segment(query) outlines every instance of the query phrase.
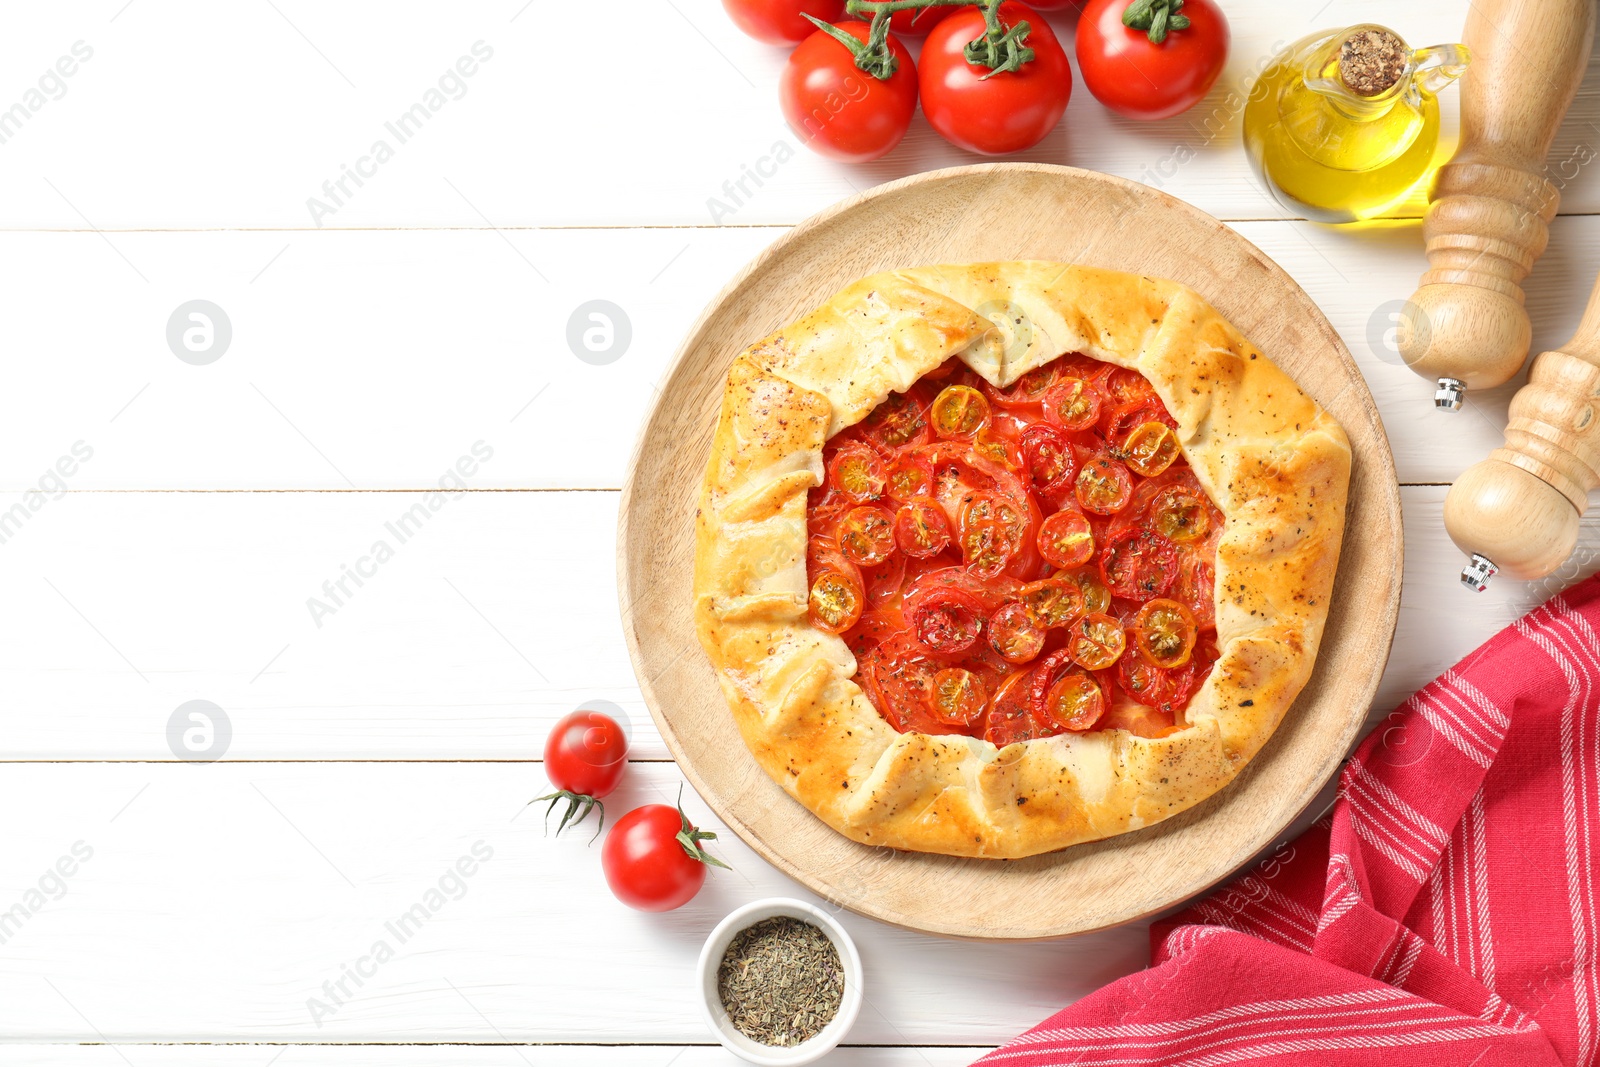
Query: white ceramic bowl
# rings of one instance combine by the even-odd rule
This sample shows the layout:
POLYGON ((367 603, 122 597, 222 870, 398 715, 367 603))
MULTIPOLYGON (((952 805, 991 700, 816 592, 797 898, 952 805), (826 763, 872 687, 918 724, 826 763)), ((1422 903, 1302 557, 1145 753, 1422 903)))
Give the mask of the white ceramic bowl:
POLYGON ((834 1049, 845 1037, 857 1017, 863 997, 863 972, 860 956, 850 936, 836 920, 821 909, 801 900, 781 897, 758 900, 737 909, 724 918, 710 934, 697 961, 703 1018, 725 1048, 758 1067, 792 1067, 812 1063, 834 1049), (821 1032, 803 1043, 788 1048, 765 1045, 748 1038, 733 1025, 716 989, 719 968, 730 942, 740 931, 762 920, 785 915, 818 926, 834 944, 845 972, 845 988, 837 1015, 821 1032))

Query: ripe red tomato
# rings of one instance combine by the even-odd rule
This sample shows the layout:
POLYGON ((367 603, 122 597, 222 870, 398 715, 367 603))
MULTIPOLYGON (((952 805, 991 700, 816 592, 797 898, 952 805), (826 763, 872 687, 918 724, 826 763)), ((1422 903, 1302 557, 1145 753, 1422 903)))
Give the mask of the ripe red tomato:
POLYGON ((930 33, 922 53, 919 83, 924 111, 931 125, 949 142, 972 152, 995 155, 1017 152, 1036 145, 1057 125, 1071 95, 1072 77, 1066 54, 1047 22, 1035 11, 1019 3, 1006 2, 998 9, 1001 20, 1007 27, 1025 19, 1031 28, 1025 44, 1035 51, 1035 58, 1017 71, 996 73, 967 62, 963 51, 967 43, 983 35, 986 29, 982 10, 965 6, 940 22, 930 33))
POLYGON ((1169 30, 1162 44, 1151 43, 1147 31, 1126 27, 1120 19, 1133 0, 1088 0, 1078 24, 1076 50, 1080 71, 1090 92, 1108 108, 1129 118, 1151 120, 1172 117, 1190 108, 1208 93, 1225 66, 1231 34, 1225 16, 1212 0, 1186 0, 1179 14, 1191 23, 1185 28, 1169 30))
POLYGON ((807 13, 829 23, 842 17, 845 5, 844 0, 723 0, 723 6, 734 23, 747 35, 768 44, 782 46, 802 42, 816 31, 815 26, 802 16, 807 13))
POLYGON ((698 842, 717 838, 715 833, 695 829, 681 809, 664 804, 649 804, 629 812, 616 823, 602 846, 601 863, 608 884, 616 898, 634 909, 657 912, 678 908, 693 898, 705 882, 707 864, 727 868, 725 864, 706 853, 698 842))
MULTIPOLYGON (((876 159, 891 151, 904 136, 916 107, 918 91, 917 70, 909 51, 891 34, 886 42, 897 63, 895 71, 886 81, 858 69, 851 50, 824 30, 816 30, 795 49, 779 77, 780 108, 791 129, 810 149, 830 158, 854 162, 876 159)), ((869 25, 856 21, 835 22, 835 28, 865 43, 869 37, 869 25)))
POLYGON ((530 802, 551 801, 546 814, 564 800, 567 806, 556 832, 583 821, 592 809, 600 809, 599 828, 603 828, 604 810, 601 800, 615 789, 626 767, 627 739, 622 727, 612 718, 597 711, 581 709, 561 718, 547 738, 544 749, 544 763, 547 776, 557 790, 530 802))

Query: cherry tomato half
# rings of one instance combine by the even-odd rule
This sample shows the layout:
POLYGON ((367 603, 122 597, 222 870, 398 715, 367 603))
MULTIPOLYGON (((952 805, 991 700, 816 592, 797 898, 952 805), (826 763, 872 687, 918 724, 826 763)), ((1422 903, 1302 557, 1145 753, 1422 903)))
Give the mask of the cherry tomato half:
MULTIPOLYGON (((916 68, 911 55, 892 34, 886 39, 897 64, 894 74, 884 81, 857 68, 851 50, 824 30, 814 30, 791 54, 779 78, 779 106, 792 131, 813 151, 830 158, 856 163, 876 159, 890 152, 904 136, 915 110, 918 91, 916 68)), ((832 23, 838 29, 864 42, 871 32, 866 24, 850 20, 832 23)))
POLYGON ((950 545, 951 533, 945 512, 932 499, 912 500, 900 508, 894 523, 894 541, 903 553, 914 558, 927 558, 937 555, 950 545))
POLYGON ((1017 596, 1028 616, 1037 626, 1047 629, 1069 626, 1083 611, 1083 594, 1076 583, 1059 577, 1051 577, 1024 585, 1017 596))
POLYGON ((1064 509, 1046 518, 1042 524, 1038 536, 1039 553, 1046 561, 1056 568, 1075 568, 1088 562, 1094 553, 1095 543, 1090 523, 1083 513, 1064 509))
POLYGON ((1172 543, 1158 533, 1148 529, 1133 528, 1113 534, 1104 549, 1100 561, 1101 576, 1112 593, 1126 599, 1142 602, 1162 595, 1170 588, 1177 574, 1177 552, 1172 543))
POLYGON ((881 507, 870 505, 858 506, 846 513, 839 523, 837 538, 841 550, 847 558, 858 565, 875 566, 886 561, 895 549, 894 518, 881 507))
POLYGON ((812 623, 826 632, 840 634, 848 630, 858 621, 865 606, 865 594, 860 581, 852 576, 833 570, 825 570, 813 581, 808 600, 809 617, 812 623))
POLYGON ((892 499, 904 502, 930 495, 933 491, 934 479, 931 465, 926 457, 911 453, 902 453, 888 465, 885 475, 884 494, 892 499))
POLYGON ((930 705, 932 715, 942 723, 958 726, 970 725, 982 715, 988 696, 982 681, 972 671, 962 668, 948 668, 937 672, 933 677, 930 705))
POLYGON ((1037 724, 1052 730, 1082 731, 1091 728, 1105 712, 1106 704, 1105 694, 1092 676, 1073 667, 1069 654, 1063 650, 1052 654, 1032 672, 1031 708, 1037 724))
POLYGON ((1126 647, 1126 634, 1120 623, 1109 615, 1097 613, 1083 616, 1073 628, 1069 646, 1073 661, 1090 670, 1104 670, 1112 667, 1123 654, 1126 647))
POLYGON ((1146 603, 1135 616, 1133 628, 1134 646, 1140 656, 1153 666, 1171 670, 1188 663, 1198 635, 1198 625, 1193 615, 1184 605, 1172 599, 1158 598, 1146 603))
POLYGON ((1204 537, 1210 530, 1210 517, 1207 503, 1195 492, 1180 484, 1161 489, 1150 502, 1149 514, 1152 527, 1164 536, 1177 543, 1190 543, 1204 537))
POLYGON ((1024 456, 1024 464, 1032 484, 1040 493, 1054 493, 1066 485, 1077 472, 1077 461, 1070 439, 1066 433, 1057 427, 1045 424, 1033 424, 1021 434, 1021 445, 1024 456))
POLYGON ((882 450, 926 443, 929 438, 927 420, 921 403, 912 393, 890 393, 860 424, 862 433, 882 450))
POLYGON ((1215 589, 1216 572, 1214 562, 1191 552, 1186 552, 1179 565, 1178 577, 1172 590, 1176 596, 1191 612, 1200 627, 1214 627, 1216 622, 1215 589))
POLYGON ((840 446, 828 467, 828 481, 840 494, 853 503, 862 504, 875 500, 883 494, 885 482, 884 465, 876 453, 865 445, 852 441, 840 446))
POLYGON ((986 385, 985 391, 993 403, 1008 409, 1030 409, 1037 408, 1046 392, 1056 382, 1057 366, 1053 362, 1026 372, 1010 386, 1004 389, 986 385))
POLYGON ((1210 0, 1186 0, 1180 13, 1189 23, 1184 29, 1170 30, 1161 44, 1151 43, 1147 31, 1128 28, 1120 19, 1132 0, 1088 0, 1078 23, 1076 50, 1079 69, 1090 92, 1110 109, 1129 118, 1151 120, 1170 117, 1187 110, 1207 94, 1225 66, 1230 40, 1229 26, 1219 7, 1210 0))
POLYGON ((1008 663, 1019 664, 1028 662, 1036 658, 1043 649, 1046 639, 1046 632, 1030 616, 1024 604, 1016 601, 1001 607, 991 618, 988 624, 988 639, 991 647, 1008 663))
POLYGON ((1179 457, 1180 449, 1175 432, 1162 422, 1150 421, 1138 425, 1123 439, 1120 450, 1125 463, 1134 471, 1144 477, 1153 477, 1162 473, 1179 457))
POLYGON ((1075 481, 1075 496, 1084 510, 1102 515, 1114 514, 1128 506, 1133 490, 1132 478, 1126 466, 1120 462, 1105 456, 1095 456, 1082 464, 1075 481))
POLYGON ((1025 44, 1034 51, 1034 58, 1016 71, 997 72, 968 63, 964 54, 965 44, 984 35, 986 28, 983 12, 976 7, 961 7, 933 28, 921 54, 920 89, 924 113, 935 130, 954 145, 972 152, 993 155, 1022 151, 1040 142, 1057 124, 1071 96, 1072 76, 1066 54, 1048 23, 1038 13, 1020 3, 1005 2, 998 9, 999 18, 1007 28, 1025 20, 1031 28, 1025 44))
POLYGON ((936 654, 958 654, 971 647, 980 635, 984 620, 982 606, 976 598, 958 589, 946 586, 933 588, 924 593, 907 599, 905 614, 913 637, 921 646, 936 654))
POLYGON ((990 406, 982 392, 970 386, 957 384, 947 387, 938 394, 930 409, 930 419, 935 434, 940 438, 970 439, 990 422, 990 406))
POLYGON ((1101 403, 1100 394, 1089 382, 1082 378, 1062 375, 1043 398, 1044 413, 1048 419, 1070 430, 1086 430, 1096 425, 1100 415, 1101 403))

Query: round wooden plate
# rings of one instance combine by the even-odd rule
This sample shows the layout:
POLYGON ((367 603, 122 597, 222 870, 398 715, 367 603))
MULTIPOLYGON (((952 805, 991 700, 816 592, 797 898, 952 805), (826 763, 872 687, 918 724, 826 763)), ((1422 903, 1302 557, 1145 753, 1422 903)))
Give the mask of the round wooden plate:
POLYGON ((1100 929, 1153 914, 1213 886, 1251 858, 1302 811, 1336 769, 1362 725, 1387 658, 1398 613, 1402 554, 1401 510, 1394 463, 1377 412, 1356 365, 1319 309, 1288 275, 1237 233, 1200 211, 1146 186, 1096 173, 1047 165, 996 163, 926 173, 880 187, 816 215, 774 243, 715 298, 680 348, 644 426, 620 502, 619 592, 629 649, 645 700, 682 771, 717 814, 769 862, 830 901, 879 920, 940 935, 984 939, 1041 939, 1100 929), (1013 259, 1061 260, 1174 279, 1198 290, 1343 424, 1355 458, 1337 587, 1314 675, 1271 741, 1226 789, 1178 816, 1136 832, 1018 861, 964 859, 863 846, 835 833, 768 778, 747 752, 695 633, 691 613, 693 518, 729 363, 743 348, 815 307, 859 277, 899 267, 1013 259))

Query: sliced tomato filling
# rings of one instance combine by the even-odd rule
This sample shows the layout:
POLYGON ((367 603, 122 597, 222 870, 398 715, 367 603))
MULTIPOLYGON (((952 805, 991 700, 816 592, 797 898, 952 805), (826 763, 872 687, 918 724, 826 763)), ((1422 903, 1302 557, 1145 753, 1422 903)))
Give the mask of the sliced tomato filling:
POLYGON ((842 636, 858 659, 857 682, 886 721, 898 731, 977 736, 1000 746, 1070 732, 1118 729, 1155 738, 1185 726, 1184 709, 1216 663, 1216 551, 1224 519, 1186 463, 1175 421, 1150 383, 1136 372, 1074 353, 1028 373, 1006 390, 993 387, 953 359, 830 440, 823 455, 827 478, 808 499, 808 607, 814 626, 842 636))

